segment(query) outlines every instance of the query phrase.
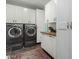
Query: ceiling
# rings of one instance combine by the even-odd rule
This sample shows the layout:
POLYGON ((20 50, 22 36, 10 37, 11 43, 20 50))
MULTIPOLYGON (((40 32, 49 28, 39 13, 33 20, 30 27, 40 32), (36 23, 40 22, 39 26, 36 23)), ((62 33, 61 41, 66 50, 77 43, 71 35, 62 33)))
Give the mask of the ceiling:
POLYGON ((11 4, 20 6, 30 8, 34 9, 39 8, 40 9, 44 9, 44 6, 51 0, 6 0, 7 5, 8 4, 11 4))

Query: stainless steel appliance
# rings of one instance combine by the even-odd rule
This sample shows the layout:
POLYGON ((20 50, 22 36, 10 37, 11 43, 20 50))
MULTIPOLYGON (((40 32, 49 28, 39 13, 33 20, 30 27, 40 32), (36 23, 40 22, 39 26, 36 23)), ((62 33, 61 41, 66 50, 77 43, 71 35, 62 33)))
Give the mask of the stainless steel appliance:
POLYGON ((10 48, 13 50, 19 49, 22 48, 23 44, 23 24, 19 23, 7 23, 6 26, 6 47, 7 49, 10 48))
POLYGON ((32 45, 36 44, 37 34, 37 29, 35 24, 24 24, 24 30, 25 28, 24 33, 24 45, 25 47, 34 46, 32 45))

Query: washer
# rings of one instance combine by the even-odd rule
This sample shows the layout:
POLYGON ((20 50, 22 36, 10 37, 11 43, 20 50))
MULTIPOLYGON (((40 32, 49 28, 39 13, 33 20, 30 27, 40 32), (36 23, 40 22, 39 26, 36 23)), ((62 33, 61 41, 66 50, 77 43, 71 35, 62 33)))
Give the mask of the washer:
POLYGON ((17 49, 22 48, 23 44, 23 24, 19 23, 7 23, 6 26, 6 48, 10 48, 14 50, 17 49))
POLYGON ((32 45, 36 44, 37 36, 37 28, 35 24, 25 24, 24 27, 25 31, 24 29, 25 36, 24 34, 24 45, 25 47, 34 46, 32 45))

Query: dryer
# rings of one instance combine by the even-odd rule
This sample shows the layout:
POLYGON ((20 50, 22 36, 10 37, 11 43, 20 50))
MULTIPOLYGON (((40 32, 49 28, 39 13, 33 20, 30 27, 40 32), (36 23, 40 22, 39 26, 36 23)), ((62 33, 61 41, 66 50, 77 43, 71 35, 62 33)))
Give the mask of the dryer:
POLYGON ((34 46, 32 45, 36 44, 37 38, 37 26, 34 24, 24 24, 24 46, 27 47, 34 46))
POLYGON ((11 48, 13 50, 19 49, 23 47, 23 24, 19 23, 7 23, 6 26, 6 48, 11 48))

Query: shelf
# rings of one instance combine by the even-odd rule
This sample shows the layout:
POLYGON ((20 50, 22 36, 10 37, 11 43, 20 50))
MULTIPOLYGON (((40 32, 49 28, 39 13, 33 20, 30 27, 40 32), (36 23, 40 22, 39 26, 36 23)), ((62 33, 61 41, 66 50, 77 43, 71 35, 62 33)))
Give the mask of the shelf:
POLYGON ((42 32, 40 33, 44 34, 51 36, 49 37, 56 36, 56 32, 42 32))

